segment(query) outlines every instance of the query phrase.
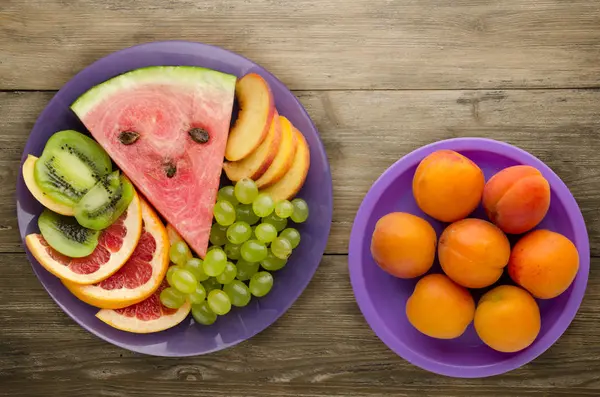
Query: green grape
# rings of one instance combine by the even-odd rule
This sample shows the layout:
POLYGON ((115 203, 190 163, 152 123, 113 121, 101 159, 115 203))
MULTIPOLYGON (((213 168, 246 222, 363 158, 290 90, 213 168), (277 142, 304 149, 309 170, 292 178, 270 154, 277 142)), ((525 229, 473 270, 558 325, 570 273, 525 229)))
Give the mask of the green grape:
POLYGON ((235 208, 231 203, 227 201, 220 200, 216 202, 213 211, 214 217, 217 223, 224 226, 228 226, 234 223, 236 219, 236 212, 235 208))
POLYGON ((238 260, 236 265, 237 267, 237 273, 236 277, 238 280, 245 281, 249 280, 259 269, 259 263, 255 262, 248 262, 243 259, 238 260))
POLYGON ((294 207, 294 210, 291 216, 292 221, 298 223, 302 223, 306 221, 309 215, 309 210, 308 205, 304 199, 297 198, 291 201, 294 207))
POLYGON ((206 300, 200 303, 192 305, 192 310, 191 308, 192 315, 195 321, 200 324, 205 325, 211 325, 217 320, 217 316, 210 308, 206 300))
POLYGON ((248 288, 245 283, 239 280, 235 280, 230 283, 224 286, 223 290, 229 297, 232 305, 238 307, 244 307, 249 303, 251 298, 251 294, 248 288))
POLYGON ((226 234, 228 227, 216 223, 212 225, 210 233, 210 242, 215 246, 221 246, 227 243, 227 238, 226 234))
POLYGON ((267 256, 268 250, 265 244, 260 242, 257 240, 248 240, 242 245, 240 250, 242 258, 247 261, 252 262, 259 262, 267 256))
POLYGON ((198 258, 193 258, 188 260, 184 268, 193 274, 196 279, 200 282, 207 280, 210 277, 204 272, 203 265, 203 261, 198 258))
POLYGON ((239 221, 243 221, 249 224, 249 225, 253 225, 257 223, 260 219, 254 212, 251 205, 241 204, 236 209, 236 219, 239 221))
POLYGON ((235 278, 237 274, 237 267, 231 262, 227 262, 225 269, 221 274, 216 277, 217 281, 222 284, 227 284, 233 281, 235 278))
POLYGON ((294 210, 294 206, 293 205, 290 201, 286 200, 282 200, 277 203, 275 207, 275 214, 281 218, 286 219, 284 218, 289 218, 292 214, 294 210))
POLYGON ((269 223, 275 226, 276 230, 279 232, 285 229, 287 225, 287 219, 280 218, 280 217, 274 214, 269 215, 269 216, 262 218, 262 222, 265 223, 269 223))
POLYGON ((169 267, 166 274, 166 278, 169 285, 172 286, 172 277, 174 272, 180 267, 176 265, 173 265, 169 267))
POLYGON ((238 221, 233 224, 227 228, 226 238, 230 242, 234 244, 241 244, 249 239, 252 233, 252 229, 248 223, 242 221, 238 221))
POLYGON ((211 291, 217 289, 221 289, 221 284, 213 277, 210 278, 202 282, 207 294, 211 291))
POLYGON ((235 184, 234 191, 235 196, 241 204, 251 204, 258 195, 258 189, 255 183, 251 179, 247 178, 243 178, 235 184))
POLYGON ((168 308, 173 309, 177 309, 181 307, 185 302, 186 298, 185 294, 172 287, 168 287, 161 291, 160 296, 160 300, 163 305, 168 308))
POLYGON ((218 191, 217 200, 222 200, 230 202, 233 206, 237 206, 239 203, 234 193, 234 186, 229 185, 231 186, 226 186, 222 188, 218 191))
POLYGON ((257 240, 261 242, 266 244, 272 242, 277 236, 277 232, 276 227, 269 223, 262 223, 257 225, 254 231, 257 240))
POLYGON ((170 247, 169 254, 170 261, 174 263, 179 266, 184 266, 187 261, 191 256, 191 252, 187 244, 183 241, 177 241, 170 247))
POLYGON ((275 207, 274 202, 271 196, 265 193, 260 193, 252 203, 252 207, 255 214, 260 217, 264 217, 270 215, 273 211, 275 207))
POLYGON ((292 244, 286 239, 281 237, 277 237, 272 243, 270 249, 274 256, 281 259, 287 259, 292 252, 292 244))
POLYGON ((199 283, 196 288, 195 291, 190 294, 189 295, 190 302, 193 304, 198 304, 204 301, 207 295, 206 290, 203 285, 199 283))
POLYGON ((240 250, 241 246, 242 245, 233 244, 229 242, 224 246, 224 251, 229 259, 234 260, 238 260, 241 256, 240 250))
POLYGON ((295 249, 299 244, 301 240, 301 236, 298 230, 294 228, 286 228, 286 229, 282 231, 279 235, 279 237, 287 239, 291 244, 292 245, 292 249, 295 249))
POLYGON ((266 258, 261 261, 261 265, 265 270, 270 271, 276 271, 281 269, 286 265, 287 261, 287 259, 281 259, 273 255, 273 254, 270 249, 269 252, 266 258))
POLYGON ((212 245, 207 249, 207 253, 214 249, 221 248, 220 246, 212 245))
POLYGON ((224 251, 218 247, 207 252, 204 260, 203 267, 204 272, 209 276, 215 277, 222 273, 225 269, 227 261, 227 257, 224 251))
POLYGON ((253 275, 250 281, 249 285, 249 289, 252 295, 259 297, 263 297, 269 293, 273 285, 273 277, 269 272, 262 271, 253 275))
POLYGON ((189 294, 195 291, 198 281, 191 272, 183 268, 177 268, 173 273, 171 278, 172 280, 172 286, 181 292, 185 294, 189 294))
POLYGON ((212 311, 218 315, 224 315, 228 313, 231 309, 231 302, 228 295, 223 291, 219 289, 211 291, 208 295, 207 300, 209 307, 212 311))

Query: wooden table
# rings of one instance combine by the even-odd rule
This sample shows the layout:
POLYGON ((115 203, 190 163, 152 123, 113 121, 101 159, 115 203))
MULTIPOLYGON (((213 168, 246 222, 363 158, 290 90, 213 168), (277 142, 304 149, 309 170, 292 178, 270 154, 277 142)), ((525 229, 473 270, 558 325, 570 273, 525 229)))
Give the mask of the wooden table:
POLYGON ((600 396, 600 138, 600 2, 593 0, 211 0, 0 0, 0 225, 0 395, 21 396, 349 396, 600 396), (36 118, 57 89, 88 64, 109 53, 134 44, 163 39, 185 39, 215 44, 247 56, 266 67, 293 89, 317 125, 327 149, 333 172, 335 206, 331 236, 322 264, 307 290, 287 313, 265 332, 231 349, 203 357, 172 359, 143 356, 115 347, 83 330, 57 307, 34 276, 21 246, 15 213, 15 187, 23 147, 36 118), (414 148, 443 138, 481 136, 503 140, 526 149, 550 165, 569 186, 582 209, 590 234, 592 266, 587 293, 578 315, 564 336, 534 363, 502 376, 486 379, 461 380, 437 376, 414 367, 387 349, 365 323, 354 300, 347 273, 348 237, 356 210, 373 181, 391 164, 414 148))

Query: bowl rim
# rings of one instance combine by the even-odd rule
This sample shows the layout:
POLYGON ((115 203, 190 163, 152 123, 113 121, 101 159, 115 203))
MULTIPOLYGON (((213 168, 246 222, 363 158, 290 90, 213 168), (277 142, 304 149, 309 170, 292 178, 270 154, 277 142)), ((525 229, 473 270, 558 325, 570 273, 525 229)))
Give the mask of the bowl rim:
MULTIPOLYGON (((289 303, 283 305, 277 314, 268 324, 249 333, 245 338, 229 343, 223 343, 215 348, 202 352, 192 351, 184 353, 175 353, 171 351, 160 352, 147 345, 132 345, 103 334, 97 329, 86 324, 66 305, 59 300, 55 291, 51 291, 41 278, 39 272, 44 271, 41 265, 35 266, 36 261, 23 240, 22 244, 35 276, 51 298, 60 308, 65 313, 82 328, 98 338, 121 348, 137 353, 154 356, 171 357, 187 357, 204 355, 227 349, 250 339, 272 326, 287 312, 304 292, 312 280, 322 261, 331 229, 333 208, 333 182, 331 172, 331 168, 321 136, 314 122, 301 102, 287 86, 264 66, 240 54, 222 47, 197 41, 181 40, 158 40, 125 47, 96 59, 81 69, 66 82, 50 99, 38 116, 31 130, 21 156, 21 168, 29 153, 30 141, 32 133, 41 127, 40 123, 50 111, 50 103, 54 101, 65 102, 64 97, 80 80, 90 73, 91 69, 102 67, 116 58, 120 57, 133 51, 162 46, 163 51, 172 45, 184 45, 194 47, 195 51, 209 50, 213 52, 218 52, 223 58, 237 58, 249 63, 259 69, 261 75, 270 77, 279 88, 289 93, 293 103, 297 105, 299 117, 305 118, 309 122, 311 133, 319 144, 310 148, 312 152, 325 159, 322 174, 326 175, 327 185, 320 187, 328 191, 328 199, 325 204, 328 219, 321 219, 327 238, 317 243, 318 251, 322 251, 316 266, 306 271, 310 276, 304 285, 294 293, 290 295, 289 303)), ((22 199, 22 192, 27 190, 20 171, 17 180, 15 198, 17 206, 17 219, 23 211, 19 204, 22 199)), ((20 233, 24 227, 18 220, 20 233)))
POLYGON ((553 345, 567 329, 574 318, 584 297, 589 275, 590 257, 589 240, 584 218, 574 197, 566 185, 554 171, 538 158, 526 151, 510 144, 489 138, 471 137, 462 137, 443 140, 431 143, 416 149, 399 159, 383 172, 373 184, 364 198, 356 214, 349 242, 348 262, 350 279, 357 303, 368 324, 383 343, 398 355, 414 365, 431 372, 442 375, 461 378, 478 378, 498 375, 518 368, 532 361, 553 345), (435 151, 445 149, 459 152, 476 150, 493 152, 509 158, 521 164, 527 164, 536 167, 550 183, 551 188, 566 209, 567 217, 573 226, 575 243, 580 254, 580 267, 576 278, 573 283, 573 289, 564 309, 555 323, 539 340, 536 344, 520 352, 514 353, 505 360, 492 364, 480 366, 459 366, 438 362, 422 355, 404 343, 391 332, 377 313, 366 287, 361 273, 363 266, 363 242, 366 237, 366 228, 368 220, 382 194, 390 187, 397 178, 427 155, 435 151))

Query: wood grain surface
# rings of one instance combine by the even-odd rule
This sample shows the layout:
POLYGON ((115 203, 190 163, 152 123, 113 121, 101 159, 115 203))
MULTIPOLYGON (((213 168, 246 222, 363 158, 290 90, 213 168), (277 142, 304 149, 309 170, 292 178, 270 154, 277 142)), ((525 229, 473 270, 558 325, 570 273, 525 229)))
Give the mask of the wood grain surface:
POLYGON ((0 396, 59 396, 166 397, 187 395, 232 397, 411 396, 535 396, 600 396, 600 133, 600 2, 585 0, 299 0, 295 1, 271 0, 0 0, 0 183, 0 384, 0 396), (57 90, 77 72, 100 57, 131 45, 168 38, 201 41, 236 51, 265 66, 293 90, 316 123, 330 159, 334 186, 334 209, 332 231, 323 261, 308 289, 282 318, 261 334, 231 349, 201 357, 170 359, 139 355, 116 347, 83 330, 54 303, 33 274, 20 241, 16 219, 15 190, 23 148, 37 117, 57 90), (592 265, 586 296, 573 323, 557 343, 533 362, 506 375, 482 379, 454 379, 427 373, 395 355, 369 329, 354 300, 347 268, 348 239, 356 211, 368 189, 384 170, 410 151, 437 140, 464 136, 488 137, 515 144, 545 161, 568 185, 581 208, 590 238, 592 265))

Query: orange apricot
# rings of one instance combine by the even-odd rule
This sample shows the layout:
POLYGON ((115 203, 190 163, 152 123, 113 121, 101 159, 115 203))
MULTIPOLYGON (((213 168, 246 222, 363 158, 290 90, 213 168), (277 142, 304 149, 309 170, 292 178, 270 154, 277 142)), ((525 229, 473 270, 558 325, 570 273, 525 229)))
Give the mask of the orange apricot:
POLYGON ((443 274, 430 274, 418 281, 412 294, 409 298, 406 305, 406 314, 409 321, 420 332, 431 337, 441 339, 452 339, 461 336, 473 319, 475 310, 475 303, 468 290, 458 285, 443 274))
POLYGON ((502 285, 491 290, 482 296, 475 311, 474 322, 475 330, 482 341, 494 350, 507 353, 517 352, 531 345, 539 334, 541 326, 541 317, 538 305, 533 297, 526 291, 518 287, 509 285, 502 285))
POLYGON ((562 294, 572 283, 579 269, 579 255, 576 247, 569 239, 558 233, 543 229, 531 232, 524 236, 514 247, 508 265, 508 273, 515 282, 527 290, 534 296, 541 299, 550 299, 562 294))
POLYGON ((376 224, 371 243, 371 253, 376 263, 385 271, 394 276, 401 278, 414 278, 422 275, 430 269, 434 261, 437 238, 436 233, 432 226, 425 220, 412 214, 400 212, 393 212, 382 217, 376 224))
POLYGON ((536 168, 529 166, 521 165, 506 168, 496 174, 486 183, 483 193, 483 206, 490 220, 506 233, 515 234, 520 234, 531 230, 541 222, 547 213, 550 205, 550 187, 548 182, 536 168))
POLYGON ((454 223, 448 226, 441 235, 438 248, 438 257, 443 270, 453 281, 467 288, 481 288, 489 286, 499 279, 510 257, 510 243, 505 234, 497 227, 489 222, 479 219, 469 218, 454 223))
POLYGON ((452 150, 439 150, 425 157, 418 166, 414 175, 412 187, 414 197, 420 209, 431 217, 444 222, 453 222, 466 217, 477 207, 481 199, 485 182, 484 174, 476 164, 466 157, 452 150))

